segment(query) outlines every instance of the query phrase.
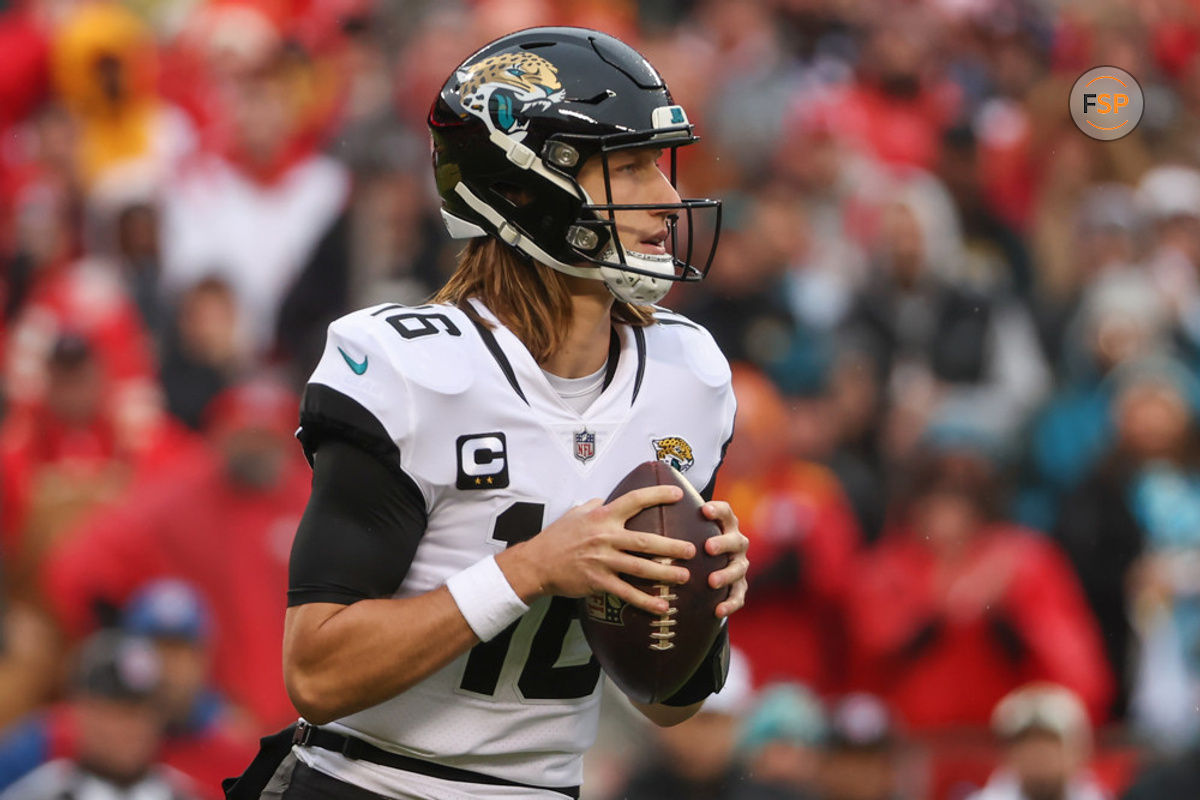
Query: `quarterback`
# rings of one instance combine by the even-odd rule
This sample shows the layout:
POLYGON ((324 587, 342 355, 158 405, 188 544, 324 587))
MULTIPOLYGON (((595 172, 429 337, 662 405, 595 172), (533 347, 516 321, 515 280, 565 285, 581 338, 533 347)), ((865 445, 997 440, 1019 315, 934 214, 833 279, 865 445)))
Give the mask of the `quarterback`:
MULTIPOLYGON (((330 325, 325 351, 304 393, 299 437, 314 470, 312 493, 292 551, 284 647, 285 684, 301 717, 261 796, 292 798, 578 798, 583 756, 596 734, 602 672, 581 634, 573 599, 605 592, 652 613, 666 612, 666 600, 641 592, 621 576, 682 584, 688 571, 668 561, 692 556, 690 543, 624 529, 625 521, 646 507, 681 499, 678 487, 642 488, 605 503, 602 499, 635 464, 657 457, 677 467, 707 499, 704 510, 723 530, 705 543, 709 554, 729 554, 729 565, 709 575, 710 586, 731 588, 716 614, 726 618, 744 602, 747 543, 728 504, 710 499, 713 481, 732 431, 734 405, 728 365, 706 330, 656 305, 673 282, 701 279, 711 262, 721 215, 717 200, 682 200, 674 187, 676 148, 696 141, 686 115, 643 56, 609 35, 576 28, 537 28, 502 37, 468 58, 447 80, 429 114, 434 168, 448 231, 468 241, 453 276, 427 306, 380 305, 350 314, 330 325), (707 229, 713 243, 695 260, 692 242, 707 229)), ((723 682, 729 640, 723 634, 689 683, 661 704, 638 706, 652 721, 665 726, 689 717, 723 682)))

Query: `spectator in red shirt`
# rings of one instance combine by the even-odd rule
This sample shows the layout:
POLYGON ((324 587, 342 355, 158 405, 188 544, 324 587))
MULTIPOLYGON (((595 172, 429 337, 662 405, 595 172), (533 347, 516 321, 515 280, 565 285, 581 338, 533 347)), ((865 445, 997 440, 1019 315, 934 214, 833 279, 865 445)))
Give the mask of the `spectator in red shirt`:
POLYGON ((942 133, 957 112, 960 101, 955 88, 936 73, 935 43, 915 14, 874 28, 867 41, 858 68, 857 80, 825 102, 814 104, 814 115, 831 122, 837 135, 853 143, 885 164, 899 168, 917 167, 929 170, 935 166, 940 152, 942 133))
POLYGON ((57 341, 64 336, 76 336, 84 340, 93 351, 105 381, 106 401, 124 416, 137 416, 137 409, 143 398, 154 391, 155 372, 153 346, 136 305, 130 300, 114 266, 103 260, 91 257, 64 263, 61 256, 38 267, 28 294, 9 332, 3 374, 5 399, 14 408, 34 406, 46 401, 49 392, 47 361, 57 341))
POLYGON ((172 576, 187 580, 199 590, 214 614, 213 673, 214 684, 265 728, 284 725, 295 717, 279 671, 290 543, 309 493, 310 472, 291 436, 299 408, 294 394, 275 385, 259 381, 231 388, 214 401, 207 434, 212 444, 130 496, 124 503, 90 519, 47 559, 44 583, 58 619, 69 633, 80 634, 91 628, 149 578, 172 576))
POLYGON ((1095 622, 1067 560, 1052 542, 1003 520, 999 515, 997 480, 992 464, 975 452, 962 447, 927 451, 906 471, 907 483, 893 507, 891 527, 875 550, 864 557, 850 587, 849 620, 855 682, 880 694, 915 729, 965 725, 986 725, 995 703, 1008 692, 1032 679, 1061 683, 1078 694, 1096 720, 1102 720, 1113 685, 1095 622))
POLYGON ((188 450, 193 438, 164 414, 152 396, 124 405, 114 405, 108 376, 95 348, 82 336, 70 334, 57 338, 44 367, 47 391, 42 402, 14 408, 0 428, 0 534, 12 594, 23 598, 29 596, 27 581, 35 570, 44 552, 79 519, 96 505, 113 500, 134 481, 188 450))
POLYGON ((788 418, 782 399, 770 381, 755 369, 739 365, 734 368, 733 384, 739 402, 735 427, 737 434, 731 442, 721 474, 719 491, 739 512, 742 529, 751 540, 755 554, 750 581, 756 600, 731 626, 732 641, 748 655, 755 684, 785 680, 802 682, 822 692, 837 691, 844 673, 841 604, 859 538, 858 526, 834 474, 821 465, 792 459, 787 448, 788 418))
POLYGON ((29 10, 17 7, 0 16, 0 50, 6 53, 4 70, 0 71, 0 131, 6 131, 9 127, 25 118, 46 94, 49 82, 48 49, 45 32, 29 10))

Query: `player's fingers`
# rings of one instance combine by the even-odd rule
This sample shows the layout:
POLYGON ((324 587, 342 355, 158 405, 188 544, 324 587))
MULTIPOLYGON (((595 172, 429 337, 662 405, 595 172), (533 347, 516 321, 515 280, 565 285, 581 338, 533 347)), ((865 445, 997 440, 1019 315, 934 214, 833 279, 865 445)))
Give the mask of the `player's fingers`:
POLYGON ((651 533, 626 530, 616 536, 613 541, 613 545, 619 550, 628 552, 686 560, 692 558, 695 554, 695 546, 687 541, 651 533))
POLYGON ((702 507, 702 512, 707 518, 719 522, 723 532, 728 532, 738 529, 738 522, 736 517, 733 512, 732 508, 727 502, 714 500, 706 502, 702 507))
POLYGON ((593 498, 572 508, 571 511, 584 514, 595 511, 603 506, 604 502, 601 498, 593 498))
POLYGON ((749 539, 738 530, 734 529, 725 533, 708 538, 705 543, 705 549, 712 556, 725 554, 734 556, 744 554, 749 550, 749 539))
POLYGON ((677 486, 669 485, 658 485, 631 490, 608 503, 607 508, 623 522, 644 509, 656 505, 674 503, 683 497, 683 490, 677 486))
POLYGON ((731 586, 729 597, 717 606, 716 611, 717 616, 723 618, 731 615, 742 608, 745 603, 746 592, 748 588, 748 583, 743 579, 738 581, 731 586))
POLYGON ((724 586, 730 586, 744 579, 748 571, 749 561, 743 557, 732 558, 728 565, 722 569, 713 571, 709 576, 709 585, 715 589, 724 586))
POLYGON ((615 572, 659 583, 682 584, 688 580, 689 572, 686 568, 673 565, 669 560, 647 558, 626 553, 620 553, 612 560, 611 564, 615 572))
POLYGON ((602 590, 618 597, 627 603, 655 615, 665 614, 669 607, 669 599, 654 596, 639 590, 630 584, 613 575, 610 579, 604 582, 601 588, 602 590))

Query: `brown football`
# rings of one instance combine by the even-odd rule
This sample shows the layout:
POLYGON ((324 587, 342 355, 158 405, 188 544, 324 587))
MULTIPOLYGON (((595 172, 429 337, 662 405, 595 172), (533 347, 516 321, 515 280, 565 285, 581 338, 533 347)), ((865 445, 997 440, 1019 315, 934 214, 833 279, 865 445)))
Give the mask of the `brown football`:
POLYGON ((690 576, 686 585, 658 584, 626 575, 621 577, 643 591, 670 599, 670 610, 662 616, 653 615, 606 593, 580 599, 579 613, 582 629, 594 655, 610 678, 633 700, 644 703, 660 702, 673 694, 688 681, 708 652, 720 630, 720 620, 715 614, 715 607, 728 596, 728 586, 715 590, 708 585, 708 574, 727 565, 729 556, 710 556, 704 549, 705 540, 720 533, 720 526, 702 515, 703 498, 680 472, 658 460, 639 464, 612 491, 607 501, 638 488, 670 483, 684 488, 684 497, 676 503, 647 508, 628 520, 626 528, 691 541, 696 547, 696 554, 691 560, 675 562, 689 568, 690 576))

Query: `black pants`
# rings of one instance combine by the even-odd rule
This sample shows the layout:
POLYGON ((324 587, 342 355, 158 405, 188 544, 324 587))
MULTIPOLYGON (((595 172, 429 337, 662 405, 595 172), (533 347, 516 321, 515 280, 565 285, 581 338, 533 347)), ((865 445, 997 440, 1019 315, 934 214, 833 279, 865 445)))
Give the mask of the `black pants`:
MULTIPOLYGON (((281 786, 283 775, 278 773, 262 796, 265 800, 277 798, 284 800, 388 800, 384 796, 342 781, 315 770, 297 761, 285 780, 287 785, 281 786), (282 794, 277 793, 282 788, 282 794)), ((289 756, 289 760, 295 757, 289 756)))

